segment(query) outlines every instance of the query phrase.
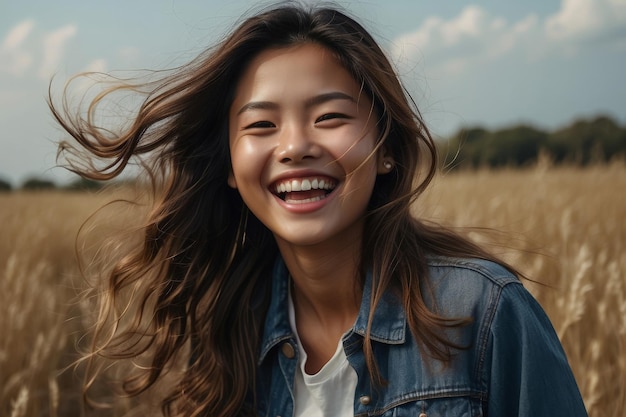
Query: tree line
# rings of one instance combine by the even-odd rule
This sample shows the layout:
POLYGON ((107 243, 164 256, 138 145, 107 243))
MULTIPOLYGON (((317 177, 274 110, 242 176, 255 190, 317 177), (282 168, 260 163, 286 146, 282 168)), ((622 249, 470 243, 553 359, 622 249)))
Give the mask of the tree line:
MULTIPOLYGON (((76 191, 99 190, 104 184, 100 182, 78 177, 76 180, 62 186, 59 186, 52 181, 40 178, 29 178, 16 188, 18 189, 29 191, 55 190, 76 191)), ((0 192, 7 192, 13 190, 12 184, 6 180, 0 179, 0 192)))
POLYGON ((487 167, 521 167, 535 164, 541 155, 548 156, 554 165, 565 164, 582 166, 608 162, 615 158, 624 158, 626 154, 626 127, 620 125, 611 117, 603 115, 588 119, 578 119, 568 126, 549 132, 530 125, 523 124, 496 130, 490 130, 480 127, 463 128, 449 139, 440 143, 442 157, 446 166, 452 169, 487 167))

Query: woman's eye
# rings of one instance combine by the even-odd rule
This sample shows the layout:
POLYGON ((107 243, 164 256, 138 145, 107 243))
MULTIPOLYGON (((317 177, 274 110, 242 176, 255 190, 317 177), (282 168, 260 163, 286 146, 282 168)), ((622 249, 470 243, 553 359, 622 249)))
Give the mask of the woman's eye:
POLYGON ((315 121, 315 123, 323 122, 323 121, 335 119, 345 119, 349 118, 347 115, 339 113, 328 113, 318 117, 315 121))
POLYGON ((276 127, 275 124, 269 121, 258 121, 253 123, 252 123, 244 127, 244 129, 261 128, 272 128, 276 127))

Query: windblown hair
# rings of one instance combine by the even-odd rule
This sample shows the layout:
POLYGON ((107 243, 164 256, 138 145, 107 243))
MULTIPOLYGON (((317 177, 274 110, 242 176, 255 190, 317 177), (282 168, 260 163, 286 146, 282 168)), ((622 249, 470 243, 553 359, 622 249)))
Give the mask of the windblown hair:
MULTIPOLYGON (((60 154, 66 156, 71 170, 89 179, 109 180, 119 176, 134 157, 145 157, 148 174, 159 192, 143 231, 143 241, 139 248, 126 256, 112 269, 91 355, 112 358, 130 358, 149 352, 149 364, 139 375, 124 381, 127 394, 136 395, 156 384, 173 360, 192 342, 190 364, 161 405, 167 416, 227 416, 254 415, 257 350, 270 295, 268 282, 278 251, 272 233, 251 214, 236 191, 227 186, 230 163, 228 132, 228 113, 239 78, 250 61, 263 50, 315 42, 331 51, 372 100, 378 120, 378 146, 384 146, 396 162, 392 172, 377 179, 366 217, 360 269, 373 272, 370 324, 376 306, 385 290, 398 291, 407 313, 410 329, 425 351, 445 363, 457 347, 445 337, 445 329, 466 324, 464 319, 441 317, 426 306, 422 292, 428 279, 426 257, 431 254, 493 259, 487 252, 447 229, 418 220, 411 215, 411 206, 426 188, 437 171, 436 146, 417 109, 383 51, 364 28, 344 13, 332 8, 310 8, 290 3, 269 9, 245 20, 221 43, 153 85, 130 126, 115 134, 95 124, 98 105, 108 94, 120 90, 136 91, 136 85, 122 84, 96 97, 83 117, 66 104, 60 109, 48 101, 55 118, 74 139, 60 143, 60 154), (143 283, 137 312, 129 327, 117 327, 122 317, 114 308, 124 289, 143 283)), ((363 347, 372 379, 382 385, 385 379, 379 374, 372 351, 372 341, 366 336, 363 347)))

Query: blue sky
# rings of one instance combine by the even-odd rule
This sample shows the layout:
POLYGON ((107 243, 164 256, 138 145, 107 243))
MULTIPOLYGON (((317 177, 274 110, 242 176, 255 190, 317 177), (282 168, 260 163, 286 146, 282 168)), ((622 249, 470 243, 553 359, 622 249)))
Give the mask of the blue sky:
MULTIPOLYGON (((382 1, 338 0, 339 4, 356 16, 375 36, 391 57, 435 135, 446 137, 462 126, 477 125, 495 128, 522 122, 546 129, 558 128, 579 117, 590 117, 604 112, 626 124, 626 0, 510 0, 460 1, 386 0, 382 1)), ((55 73, 57 88, 73 73, 88 70, 105 71, 166 68, 185 62, 216 41, 248 10, 260 2, 241 0, 111 0, 106 2, 67 0, 52 2, 42 0, 0 1, 0 177, 17 185, 32 177, 46 177, 61 183, 70 177, 60 168, 55 168, 55 143, 61 136, 46 107, 45 98, 50 78, 55 73)))

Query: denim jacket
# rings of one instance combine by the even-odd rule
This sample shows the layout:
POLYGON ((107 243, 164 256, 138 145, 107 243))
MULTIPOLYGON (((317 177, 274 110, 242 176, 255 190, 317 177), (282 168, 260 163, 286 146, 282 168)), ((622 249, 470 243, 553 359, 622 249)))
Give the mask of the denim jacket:
MULTIPOLYGON (((578 417, 587 416, 582 399, 560 343, 546 314, 521 284, 519 280, 503 267, 485 260, 468 260, 434 257, 429 262, 431 289, 423 291, 427 305, 439 314, 453 318, 471 318, 473 323, 446 333, 453 342, 469 347, 456 352, 451 362, 445 365, 423 353, 408 327, 406 314, 399 300, 391 293, 385 294, 375 311, 371 332, 374 355, 380 372, 386 383, 383 387, 372 385, 366 365, 362 347, 368 319, 371 290, 371 277, 366 278, 360 311, 353 327, 343 338, 342 343, 349 362, 356 372, 358 379, 354 400, 354 415, 393 417, 485 416, 496 417, 578 417)), ((288 271, 280 259, 275 265, 272 284, 272 295, 261 343, 257 389, 258 416, 289 417, 293 416, 294 380, 299 353, 288 319, 288 271)))

